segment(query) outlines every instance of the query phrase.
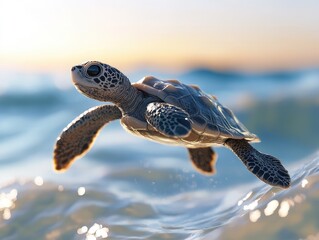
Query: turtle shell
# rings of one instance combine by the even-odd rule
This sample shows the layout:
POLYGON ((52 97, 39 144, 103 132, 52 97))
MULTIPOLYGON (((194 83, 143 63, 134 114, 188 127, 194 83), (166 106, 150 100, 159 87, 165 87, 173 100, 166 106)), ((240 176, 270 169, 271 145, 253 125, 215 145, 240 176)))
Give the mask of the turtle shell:
POLYGON ((247 128, 240 122, 232 112, 232 111, 220 104, 215 97, 207 95, 197 86, 184 84, 176 80, 170 80, 164 81, 151 77, 146 77, 133 85, 138 89, 159 98, 165 102, 181 108, 189 114, 192 121, 193 130, 202 135, 212 136, 219 140, 231 138, 238 139, 245 139, 249 141, 259 141, 258 137, 254 134, 249 132, 247 128))

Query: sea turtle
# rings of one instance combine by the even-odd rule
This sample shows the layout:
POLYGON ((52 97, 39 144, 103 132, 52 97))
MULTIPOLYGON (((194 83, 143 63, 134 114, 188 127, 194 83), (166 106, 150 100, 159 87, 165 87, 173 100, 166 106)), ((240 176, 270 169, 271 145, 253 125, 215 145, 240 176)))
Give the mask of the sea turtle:
POLYGON ((186 85, 176 80, 163 81, 151 76, 146 77, 135 83, 131 84, 128 78, 122 73, 112 66, 95 61, 90 61, 72 68, 72 79, 76 88, 87 97, 101 101, 114 103, 114 105, 103 105, 89 109, 74 120, 63 131, 57 140, 54 152, 55 170, 66 170, 72 162, 89 150, 100 129, 110 121, 121 119, 121 124, 129 133, 162 143, 187 147, 192 164, 201 172, 211 174, 215 172, 216 155, 211 146, 223 145, 231 149, 239 158, 248 169, 260 179, 268 184, 285 188, 290 187, 290 176, 277 158, 261 153, 254 148, 248 143, 260 140, 255 134, 249 132, 246 128, 235 116, 232 111, 220 104, 216 98, 206 94, 194 85, 186 85))

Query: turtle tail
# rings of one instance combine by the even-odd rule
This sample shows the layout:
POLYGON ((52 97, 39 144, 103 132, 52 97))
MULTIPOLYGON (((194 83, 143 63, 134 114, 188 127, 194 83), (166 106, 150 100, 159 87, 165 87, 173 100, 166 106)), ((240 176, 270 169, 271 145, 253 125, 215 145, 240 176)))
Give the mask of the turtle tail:
POLYGON ((234 152, 247 168, 251 172, 255 175, 261 180, 268 184, 273 186, 277 186, 282 188, 286 188, 290 187, 291 181, 288 171, 286 170, 278 159, 270 155, 265 154, 258 151, 249 144, 246 140, 242 139, 229 139, 224 143, 228 147, 234 152))

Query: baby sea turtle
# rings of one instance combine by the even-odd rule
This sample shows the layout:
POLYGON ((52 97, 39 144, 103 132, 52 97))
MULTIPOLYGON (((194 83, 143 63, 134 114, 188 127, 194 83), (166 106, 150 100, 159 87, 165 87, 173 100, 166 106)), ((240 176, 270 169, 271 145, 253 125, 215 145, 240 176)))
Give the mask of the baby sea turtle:
POLYGON ((57 140, 54 152, 54 161, 56 170, 65 170, 77 158, 89 150, 100 129, 110 121, 121 119, 121 124, 129 133, 162 143, 183 146, 187 148, 192 162, 197 169, 204 173, 211 174, 215 172, 216 155, 211 146, 223 145, 231 149, 239 158, 247 168, 261 180, 271 185, 286 188, 290 187, 290 176, 277 158, 262 153, 253 148, 249 143, 259 141, 258 137, 254 134, 249 132, 246 128, 229 109, 221 105, 216 98, 206 94, 195 85, 186 85, 176 80, 163 81, 151 76, 146 77, 136 83, 131 84, 128 78, 117 69, 106 64, 95 61, 91 61, 72 68, 72 80, 78 90, 88 97, 101 101, 114 103, 114 105, 104 105, 92 108, 80 115, 65 128, 57 140))

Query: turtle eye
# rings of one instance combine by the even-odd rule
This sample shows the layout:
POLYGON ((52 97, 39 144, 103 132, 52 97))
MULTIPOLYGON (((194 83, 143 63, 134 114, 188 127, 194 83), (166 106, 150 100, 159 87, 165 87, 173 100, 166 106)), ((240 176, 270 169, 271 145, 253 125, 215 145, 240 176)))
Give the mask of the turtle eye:
POLYGON ((87 69, 87 73, 90 77, 94 77, 100 74, 101 70, 101 68, 97 65, 92 65, 87 69))

